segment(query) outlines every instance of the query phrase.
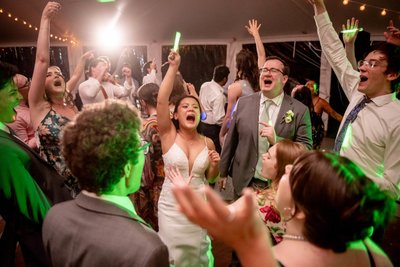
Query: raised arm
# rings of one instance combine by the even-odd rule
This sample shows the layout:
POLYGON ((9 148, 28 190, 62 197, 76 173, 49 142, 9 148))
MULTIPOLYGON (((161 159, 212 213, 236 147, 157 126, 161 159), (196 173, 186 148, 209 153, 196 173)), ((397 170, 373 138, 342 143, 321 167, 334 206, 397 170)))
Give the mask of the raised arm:
POLYGON ((360 75, 358 71, 354 70, 350 62, 347 58, 346 53, 337 33, 333 27, 328 14, 323 0, 309 0, 313 5, 315 13, 315 18, 318 34, 322 49, 330 65, 334 71, 348 99, 350 99, 354 93, 358 93, 356 89, 359 83, 360 75))
POLYGON ((76 88, 76 86, 84 71, 86 60, 88 60, 94 57, 93 51, 88 51, 81 56, 77 65, 74 70, 73 74, 72 75, 66 84, 66 89, 67 87, 68 92, 73 92, 76 88))
POLYGON ((354 70, 358 70, 357 63, 357 62, 355 54, 355 41, 357 37, 358 31, 359 33, 358 25, 359 21, 352 17, 352 19, 347 19, 347 23, 342 25, 343 32, 343 39, 345 46, 346 54, 347 58, 350 62, 354 70))
POLYGON ((259 34, 259 30, 261 26, 261 24, 258 24, 257 20, 253 19, 251 20, 249 20, 249 25, 247 26, 248 25, 245 26, 249 33, 250 34, 253 36, 256 46, 258 59, 258 67, 261 68, 262 68, 266 60, 266 54, 263 43, 259 34))
POLYGON ((62 6, 56 2, 48 2, 44 9, 42 13, 39 31, 38 35, 36 56, 34 68, 31 85, 28 97, 31 111, 31 117, 35 118, 43 107, 46 102, 43 97, 45 92, 45 82, 47 71, 50 61, 49 50, 50 42, 49 38, 50 32, 50 24, 52 17, 53 19, 62 6))
POLYGON ((179 54, 175 52, 170 52, 168 57, 169 67, 165 76, 160 86, 157 101, 157 121, 162 145, 162 149, 165 154, 173 143, 176 135, 176 130, 172 122, 170 117, 169 106, 169 98, 172 92, 174 81, 179 68, 181 58, 179 54))

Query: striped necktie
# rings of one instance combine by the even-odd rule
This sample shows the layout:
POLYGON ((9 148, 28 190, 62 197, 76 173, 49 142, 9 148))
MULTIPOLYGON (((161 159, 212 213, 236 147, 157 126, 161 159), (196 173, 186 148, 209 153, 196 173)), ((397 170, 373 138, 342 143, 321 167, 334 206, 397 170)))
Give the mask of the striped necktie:
POLYGON ((346 133, 348 127, 350 123, 353 123, 357 117, 358 113, 365 107, 367 103, 371 102, 371 99, 364 95, 363 99, 352 109, 346 118, 344 123, 335 141, 334 152, 339 152, 342 146, 346 133))

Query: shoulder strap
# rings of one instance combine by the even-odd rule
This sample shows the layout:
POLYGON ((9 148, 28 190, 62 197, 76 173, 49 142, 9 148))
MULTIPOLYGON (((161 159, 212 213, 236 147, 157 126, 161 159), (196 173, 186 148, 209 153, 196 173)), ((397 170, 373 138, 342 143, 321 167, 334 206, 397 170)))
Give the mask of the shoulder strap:
POLYGON ((370 265, 372 267, 376 267, 376 266, 373 256, 366 243, 363 240, 363 243, 366 248, 369 259, 370 265))

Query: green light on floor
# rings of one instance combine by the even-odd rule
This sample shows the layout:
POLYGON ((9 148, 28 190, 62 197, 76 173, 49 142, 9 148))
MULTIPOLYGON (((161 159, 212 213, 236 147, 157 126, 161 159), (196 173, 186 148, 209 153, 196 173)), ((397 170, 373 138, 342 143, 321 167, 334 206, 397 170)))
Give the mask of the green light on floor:
POLYGON ((104 3, 114 2, 116 0, 97 0, 97 2, 104 3))

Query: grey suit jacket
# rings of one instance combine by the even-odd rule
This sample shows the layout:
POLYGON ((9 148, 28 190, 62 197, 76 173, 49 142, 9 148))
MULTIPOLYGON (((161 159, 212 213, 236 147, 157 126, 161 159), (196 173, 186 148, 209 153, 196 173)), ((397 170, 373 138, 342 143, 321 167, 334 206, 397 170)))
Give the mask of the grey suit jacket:
MULTIPOLYGON (((256 93, 249 96, 241 97, 237 104, 236 110, 233 116, 229 130, 227 134, 221 156, 220 167, 220 176, 225 177, 229 174, 232 176, 234 189, 236 197, 240 195, 244 187, 248 186, 255 172, 257 161, 260 155, 258 155, 258 140, 259 136, 258 127, 260 103, 261 93, 256 93)), ((274 127, 277 135, 277 139, 290 139, 305 144, 310 150, 312 147, 312 133, 310 116, 308 108, 300 102, 285 94, 274 127), (285 113, 291 109, 295 115, 292 122, 286 123, 284 119, 285 113)))
POLYGON ((124 210, 109 202, 87 196, 81 193, 75 200, 62 203, 51 208, 43 223, 43 240, 46 252, 54 266, 136 266, 144 267, 169 266, 168 259, 168 250, 154 231, 143 222, 141 218, 124 210))

